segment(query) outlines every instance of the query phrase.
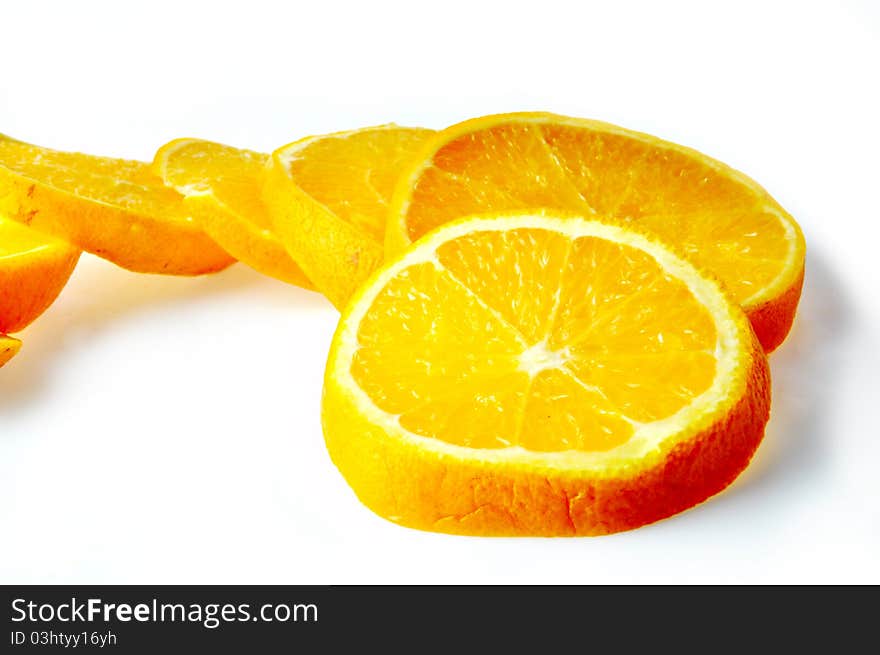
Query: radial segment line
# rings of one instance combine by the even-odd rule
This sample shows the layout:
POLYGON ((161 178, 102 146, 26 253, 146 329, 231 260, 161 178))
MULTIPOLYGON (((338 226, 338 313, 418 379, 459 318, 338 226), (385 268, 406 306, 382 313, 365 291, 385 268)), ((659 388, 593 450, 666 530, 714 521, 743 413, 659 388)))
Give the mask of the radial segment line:
POLYGON ((588 211, 594 215, 598 213, 580 190, 570 174, 562 163, 554 149, 547 140, 542 127, 538 125, 533 128, 537 133, 538 140, 547 154, 560 171, 563 177, 588 211))
POLYGON ((568 239, 568 243, 567 250, 563 259, 557 284, 555 293, 553 306, 545 323, 545 329, 542 335, 542 340, 545 341, 551 336, 561 304, 562 287, 567 267, 569 263, 574 247, 574 243, 572 239, 568 239))
POLYGON ((635 420, 626 415, 617 405, 610 400, 602 389, 594 385, 589 384, 580 379, 577 374, 565 365, 557 369, 564 375, 586 391, 597 394, 617 411, 617 416, 635 428, 641 427, 644 423, 635 420))
POLYGON ((380 203, 383 207, 387 207, 389 203, 381 194, 372 182, 373 169, 366 169, 364 176, 364 182, 367 188, 374 194, 376 201, 380 203))
POLYGON ((634 303, 642 301, 644 298, 642 294, 651 290, 658 284, 661 278, 657 277, 646 286, 638 290, 638 292, 631 294, 614 304, 604 312, 600 313, 596 311, 597 306, 593 305, 593 313, 589 325, 589 329, 584 331, 580 337, 570 340, 566 345, 570 347, 582 343, 595 333, 596 329, 604 327, 609 321, 620 316, 622 310, 634 303))
POLYGON ((512 437, 514 445, 519 445, 521 441, 521 438, 524 426, 525 418, 535 375, 530 375, 527 385, 523 392, 523 396, 522 403, 519 410, 514 428, 512 437))
POLYGON ((461 288, 476 301, 479 306, 484 309, 498 321, 503 325, 509 329, 524 348, 528 347, 528 341, 516 326, 515 326, 497 310, 490 306, 485 300, 449 269, 442 264, 437 257, 431 260, 435 267, 447 275, 453 283, 461 288))
MULTIPOLYGON (((391 415, 398 420, 399 425, 401 419, 432 405, 443 403, 452 403, 458 401, 462 403, 468 402, 469 389, 462 390, 461 386, 450 385, 448 389, 430 397, 431 398, 420 397, 416 403, 402 411, 391 415)), ((493 384, 505 379, 509 376, 504 374, 493 376, 489 375, 485 376, 471 376, 465 383, 470 384, 476 379, 486 383, 486 387, 490 390, 494 388, 493 384)))

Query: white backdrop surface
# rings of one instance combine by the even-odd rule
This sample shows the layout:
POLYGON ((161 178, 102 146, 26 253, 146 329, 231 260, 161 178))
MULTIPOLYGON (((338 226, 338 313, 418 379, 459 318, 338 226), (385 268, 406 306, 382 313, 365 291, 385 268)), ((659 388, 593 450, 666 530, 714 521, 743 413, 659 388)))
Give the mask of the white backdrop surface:
POLYGON ((427 583, 880 582, 880 393, 878 227, 880 10, 875 2, 471 2, 244 3, 18 3, 3 10, 0 132, 52 147, 144 159, 171 138, 191 135, 265 151, 305 135, 389 122, 438 128, 481 113, 537 109, 601 119, 693 146, 746 172, 767 188, 802 223, 809 249, 805 292, 792 336, 772 357, 774 405, 767 436, 750 468, 727 491, 696 509, 640 530, 598 539, 477 539, 416 532, 384 522, 360 505, 326 455, 318 419, 324 360, 338 314, 322 297, 261 276, 239 264, 218 275, 193 279, 136 275, 86 255, 57 303, 21 335, 25 348, 0 374, 0 583, 427 583))

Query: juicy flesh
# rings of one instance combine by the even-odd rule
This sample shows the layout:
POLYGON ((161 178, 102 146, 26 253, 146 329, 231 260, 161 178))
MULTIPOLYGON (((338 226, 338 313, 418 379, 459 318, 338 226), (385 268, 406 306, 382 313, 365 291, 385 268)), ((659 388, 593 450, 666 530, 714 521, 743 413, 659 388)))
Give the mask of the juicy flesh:
POLYGON ((433 132, 427 129, 409 128, 377 128, 361 130, 344 135, 320 137, 306 144, 292 146, 285 157, 290 175, 299 187, 345 222, 355 225, 367 236, 379 244, 383 242, 388 206, 402 166, 412 157, 433 132))
POLYGON ((271 222, 261 198, 261 184, 268 155, 205 141, 193 140, 182 144, 173 150, 164 163, 164 181, 184 195, 209 193, 235 214, 262 229, 271 229, 271 222))
POLYGON ((586 215, 595 214, 637 222, 675 245, 696 263, 719 276, 741 303, 775 279, 789 251, 785 228, 757 192, 695 158, 626 136, 575 126, 526 122, 506 124, 458 137, 438 150, 413 189, 406 218, 409 239, 413 240, 447 221, 474 213, 544 207, 569 210, 586 215))
POLYGON ((57 151, 20 142, 0 136, 0 165, 16 174, 32 179, 79 197, 120 207, 143 214, 161 216, 166 220, 188 222, 188 216, 183 207, 180 195, 165 186, 145 162, 57 151))
POLYGON ((709 387, 715 376, 716 327, 710 315, 682 281, 667 274, 651 256, 635 248, 595 237, 572 238, 547 229, 477 232, 445 242, 436 251, 436 261, 414 264, 402 270, 380 291, 361 322, 351 371, 356 381, 380 409, 399 418, 401 426, 414 433, 467 447, 493 449, 517 446, 534 451, 604 451, 626 442, 638 426, 670 416, 709 387))

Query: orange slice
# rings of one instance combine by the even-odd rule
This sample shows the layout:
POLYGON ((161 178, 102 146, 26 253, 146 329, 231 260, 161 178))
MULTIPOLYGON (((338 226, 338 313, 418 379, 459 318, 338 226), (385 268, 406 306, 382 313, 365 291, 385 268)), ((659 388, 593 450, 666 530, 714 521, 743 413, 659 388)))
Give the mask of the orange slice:
POLYGON ((638 527, 691 507, 726 487, 748 463, 762 437, 768 417, 770 394, 767 360, 746 318, 718 281, 656 241, 628 227, 554 213, 498 216, 455 221, 435 231, 383 267, 356 294, 343 313, 332 343, 325 376, 322 418, 329 454, 361 500, 381 516, 406 526, 444 532, 479 535, 596 535, 638 527))
POLYGON ((352 131, 306 138, 276 150, 269 163, 264 190, 264 196, 275 230, 291 255, 318 289, 337 307, 342 307, 354 291, 382 261, 385 223, 391 194, 404 162, 410 160, 433 132, 425 129, 385 125, 352 131))
POLYGON ((153 162, 153 170, 167 185, 183 195, 187 207, 198 223, 212 239, 238 260, 267 275, 303 287, 312 288, 306 277, 290 256, 272 231, 268 213, 261 199, 263 174, 268 155, 197 139, 178 139, 167 144, 158 151, 153 162))
POLYGON ((0 368, 4 365, 17 354, 21 346, 21 342, 16 339, 0 333, 0 368))
POLYGON ((0 213, 0 333, 18 332, 28 325, 51 305, 67 282, 78 260, 80 251, 63 242, 52 238, 14 222, 2 218, 0 213))
POLYGON ((0 134, 0 213, 111 261, 125 268, 139 272, 193 275, 218 271, 235 261, 195 225, 178 193, 164 186, 146 163, 56 151, 20 142, 0 134))
POLYGON ((638 224, 675 246, 694 262, 719 276, 748 315, 767 353, 781 344, 792 324, 803 281, 805 248, 802 233, 794 220, 765 190, 744 175, 696 151, 649 136, 604 123, 543 113, 493 115, 468 121, 439 132, 414 160, 396 189, 387 232, 388 255, 395 254, 434 227, 458 217, 476 213, 544 207, 564 209, 587 215, 607 216, 638 224))

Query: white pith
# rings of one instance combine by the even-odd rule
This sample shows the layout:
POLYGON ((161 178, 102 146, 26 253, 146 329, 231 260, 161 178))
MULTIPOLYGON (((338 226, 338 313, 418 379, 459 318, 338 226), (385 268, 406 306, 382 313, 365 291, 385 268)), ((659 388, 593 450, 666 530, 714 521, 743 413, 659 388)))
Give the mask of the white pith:
POLYGON ((564 350, 551 350, 545 340, 543 340, 528 348, 520 355, 519 368, 527 374, 532 377, 544 370, 552 368, 559 368, 565 364, 568 358, 564 350))

